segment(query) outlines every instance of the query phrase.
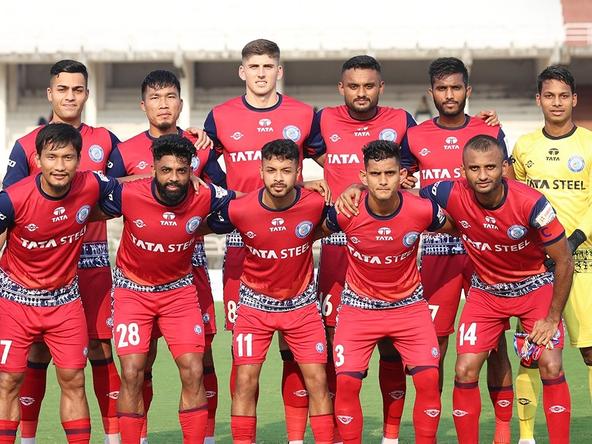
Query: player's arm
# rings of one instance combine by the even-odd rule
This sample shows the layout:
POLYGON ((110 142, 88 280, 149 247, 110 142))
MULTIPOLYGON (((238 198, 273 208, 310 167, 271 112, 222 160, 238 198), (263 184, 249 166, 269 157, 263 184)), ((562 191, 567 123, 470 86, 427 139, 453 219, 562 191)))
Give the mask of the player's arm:
POLYGON ((365 185, 359 184, 352 184, 339 196, 335 202, 335 208, 338 213, 343 215, 348 218, 359 214, 358 208, 362 194, 366 189, 365 185))
POLYGON ((29 176, 30 172, 27 157, 23 147, 18 140, 13 147, 9 157, 7 170, 2 183, 4 189, 26 177, 29 176))
POLYGON ((123 186, 119 181, 123 179, 107 178, 108 182, 103 179, 105 176, 99 180, 100 187, 100 197, 97 203, 93 208, 89 217, 89 222, 105 220, 120 217, 122 214, 122 198, 123 186))
POLYGON ((517 180, 525 183, 527 178, 526 169, 521 156, 522 151, 522 147, 519 139, 514 146, 512 153, 509 159, 509 162, 512 166, 512 170, 514 174, 514 178, 517 180))
POLYGON ((224 206, 209 215, 206 220, 206 224, 202 224, 195 233, 203 235, 212 233, 221 234, 231 233, 235 228, 235 227, 232 223, 230 216, 230 207, 231 201, 228 201, 224 206))
POLYGON ((446 212, 434 201, 430 200, 432 207, 432 218, 431 223, 429 227, 427 227, 427 231, 433 232, 444 233, 450 234, 458 237, 459 233, 456 226, 454 222, 446 212))
POLYGON ((218 137, 217 132, 216 124, 214 116, 214 110, 211 110, 207 116, 204 122, 204 130, 207 135, 212 141, 212 147, 215 151, 218 156, 222 154, 223 146, 221 142, 218 137))
POLYGON ((418 180, 414 175, 419 169, 419 163, 416 157, 412 153, 410 148, 408 135, 406 134, 403 139, 401 143, 401 168, 404 168, 407 172, 406 176, 401 182, 401 187, 407 189, 413 189, 415 186, 418 180))
POLYGON ((227 184, 226 173, 222 169, 217 159, 217 155, 214 149, 210 149, 207 161, 202 171, 202 177, 206 182, 210 182, 223 188, 227 188, 227 184))
POLYGON ((322 136, 321 127, 321 118, 323 110, 321 109, 314 114, 309 135, 304 145, 307 155, 306 157, 312 158, 318 164, 322 167, 324 167, 326 156, 326 145, 322 136))
POLYGON ((0 232, 4 237, 4 242, 6 238, 6 232, 14 223, 15 216, 14 209, 13 205, 8 194, 3 190, 0 194, 0 232))

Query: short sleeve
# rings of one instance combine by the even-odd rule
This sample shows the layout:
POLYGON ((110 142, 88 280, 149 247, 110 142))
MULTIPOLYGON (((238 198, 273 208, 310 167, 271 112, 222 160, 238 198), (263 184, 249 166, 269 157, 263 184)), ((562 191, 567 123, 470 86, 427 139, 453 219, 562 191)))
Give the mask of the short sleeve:
POLYGON ((538 231, 540 239, 545 245, 549 245, 561 239, 565 234, 564 227, 561 225, 554 209, 548 200, 542 195, 537 201, 531 211, 529 219, 530 225, 538 231))
POLYGON ((441 207, 446 208, 448 204, 449 197, 455 182, 451 181, 440 181, 425 187, 420 190, 420 195, 421 197, 429 199, 441 207))
POLYGON ((337 211, 334 207, 330 207, 327 213, 326 220, 326 226, 333 232, 338 232, 342 231, 342 230, 339 224, 337 211))
POLYGON ((438 204, 431 200, 432 208, 432 219, 430 225, 427 230, 430 231, 435 231, 441 228, 445 225, 446 221, 446 217, 443 210, 438 204))
POLYGON ((0 194, 0 233, 4 232, 14 224, 15 214, 13 205, 8 194, 3 190, 0 194))
POLYGON ((111 193, 102 197, 99 202, 99 205, 102 211, 106 214, 113 217, 117 217, 121 216, 122 212, 122 195, 124 184, 118 184, 111 193))
POLYGON ((13 147, 9 157, 7 170, 3 180, 3 189, 17 182, 26 177, 30 174, 28 160, 23 147, 18 140, 13 147))

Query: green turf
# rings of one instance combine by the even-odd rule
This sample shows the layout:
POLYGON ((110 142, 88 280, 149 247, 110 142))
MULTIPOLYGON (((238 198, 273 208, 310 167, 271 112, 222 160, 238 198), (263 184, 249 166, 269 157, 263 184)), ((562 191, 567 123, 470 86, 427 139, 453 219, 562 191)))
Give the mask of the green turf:
MULTIPOLYGON (((179 386, 177 371, 165 343, 161 340, 156 364, 154 370, 154 389, 155 395, 149 415, 149 436, 151 444, 181 442, 181 435, 177 417, 179 386)), ((279 443, 286 442, 280 387, 281 373, 281 363, 277 349, 277 345, 273 344, 263 369, 258 410, 258 443, 279 443)), ((569 347, 564 352, 565 367, 572 397, 572 442, 586 443, 591 441, 590 399, 588 394, 586 369, 577 350, 569 347)), ((227 385, 230 365, 230 333, 221 331, 214 340, 214 353, 219 383, 219 399, 216 434, 217 443, 230 443, 230 404, 227 385)), ((365 417, 364 442, 379 443, 381 436, 381 399, 377 381, 377 353, 374 354, 368 378, 363 381, 362 400, 365 417)), ((43 406, 38 433, 38 444, 66 442, 59 421, 58 399, 59 393, 54 374, 50 371, 47 394, 43 406)), ((451 407, 454 354, 452 351, 446 358, 446 381, 442 398, 443 406, 438 437, 438 444, 456 443, 451 407)), ((485 373, 482 373, 483 380, 481 384, 483 405, 481 420, 481 443, 491 442, 493 430, 493 411, 486 388, 485 373)), ((401 431, 400 443, 413 443, 411 416, 414 394, 410 378, 408 378, 409 387, 401 431)), ((93 443, 102 443, 102 427, 92 387, 90 368, 87 368, 87 389, 93 421, 93 443)), ((539 407, 535 435, 539 444, 547 443, 544 415, 539 407)), ((517 442, 517 418, 513 417, 513 442, 517 442)), ((218 325, 222 324, 222 304, 217 302, 218 325)), ((510 358, 515 369, 518 360, 512 350, 510 358)), ((307 443, 313 442, 309 429, 306 438, 307 443)))

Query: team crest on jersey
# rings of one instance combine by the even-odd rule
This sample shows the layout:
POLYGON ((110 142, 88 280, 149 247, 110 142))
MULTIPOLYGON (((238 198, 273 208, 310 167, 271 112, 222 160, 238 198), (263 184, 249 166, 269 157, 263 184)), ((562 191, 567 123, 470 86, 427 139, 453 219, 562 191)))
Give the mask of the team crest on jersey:
POLYGON ((508 228, 507 233, 508 237, 514 240, 518 240, 525 236, 527 232, 527 228, 523 226, 519 225, 512 225, 512 226, 508 228))
POLYGON ((85 346, 83 349, 83 356, 86 357, 88 356, 88 347, 85 346))
POLYGON ((200 165, 200 160, 197 156, 193 156, 191 160, 191 167, 194 171, 197 170, 200 165))
POLYGON ((186 226, 186 232, 189 234, 193 234, 197 229, 201 223, 202 218, 198 216, 194 216, 187 221, 186 226))
POLYGON ((102 147, 99 145, 95 144, 90 146, 89 151, 88 151, 90 159, 95 162, 98 163, 102 162, 104 158, 104 151, 102 147))
POLYGON ((76 221, 80 224, 82 224, 86 222, 90 213, 91 209, 90 205, 84 205, 77 211, 76 216, 76 221))
POLYGON ((308 236, 312 230, 313 226, 313 223, 309 221, 304 221, 299 223, 296 227, 295 232, 296 236, 300 238, 304 238, 308 236))
POLYGON ((582 156, 578 155, 574 155, 569 158, 568 163, 568 168, 573 172, 578 173, 576 172, 580 172, 584 169, 585 165, 585 162, 582 156))
POLYGON ((200 325, 196 324, 193 329, 195 334, 197 335, 201 335, 202 333, 202 327, 200 325))
POLYGON ((415 231, 411 231, 406 234, 403 238, 403 244, 408 248, 414 245, 418 239, 420 233, 415 231))
POLYGON ((301 136, 301 132, 299 128, 293 125, 288 125, 283 129, 282 134, 284 138, 292 140, 294 142, 298 142, 301 136))
POLYGON ((325 350, 325 346, 320 342, 316 344, 315 348, 318 353, 323 353, 325 350))
POLYGON ((394 142, 395 141, 397 137, 397 133, 394 129, 390 128, 387 128, 382 130, 379 134, 379 139, 381 140, 390 141, 394 142))

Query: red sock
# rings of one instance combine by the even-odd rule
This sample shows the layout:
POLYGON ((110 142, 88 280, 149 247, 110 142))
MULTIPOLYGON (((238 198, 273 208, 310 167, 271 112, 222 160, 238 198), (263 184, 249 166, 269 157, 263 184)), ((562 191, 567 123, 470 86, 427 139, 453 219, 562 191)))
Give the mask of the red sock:
MULTIPOLYGON (((335 396, 336 392, 336 377, 335 366, 332 357, 332 353, 329 353, 327 362, 326 367, 326 371, 328 387, 329 393, 334 405, 335 396)), ((342 442, 342 439, 338 429, 337 422, 336 418, 334 416, 334 431, 333 429, 335 443, 342 442)))
POLYGON ((130 413, 118 413, 120 435, 121 439, 121 444, 137 444, 140 442, 142 429, 145 419, 145 415, 130 413))
POLYGON ((478 444, 479 440, 479 419, 481 411, 481 401, 478 381, 466 383, 462 383, 455 380, 453 394, 453 416, 459 444, 478 444))
POLYGON ((91 427, 90 418, 83 418, 79 419, 62 422, 62 425, 66 435, 68 444, 79 443, 89 443, 91 435, 91 427))
POLYGON ((431 444, 435 442, 441 414, 441 404, 439 386, 439 372, 437 367, 415 367, 410 372, 413 378, 416 394, 413 415, 413 421, 415 432, 415 444, 431 444))
POLYGON ((203 444, 206 434, 206 428, 208 416, 208 405, 205 404, 196 408, 179 411, 179 420, 183 436, 183 444, 203 444))
POLYGON ((399 438, 399 429, 405 401, 406 383, 406 377, 402 361, 400 359, 396 361, 386 361, 381 359, 379 362, 379 383, 382 395, 383 403, 383 433, 384 437, 394 439, 399 438))
POLYGON ((19 393, 20 402, 21 430, 21 437, 26 438, 32 438, 36 436, 39 415, 42 402, 46 389, 46 381, 47 369, 49 364, 45 363, 35 363, 28 361, 24 380, 19 393))
POLYGON ((214 367, 204 367, 204 385, 206 393, 208 408, 208 415, 206 433, 207 437, 211 436, 213 437, 215 433, 215 420, 218 401, 218 382, 214 367))
POLYGON ((333 444, 333 427, 334 429, 333 414, 324 414, 322 415, 310 415, 310 423, 314 439, 315 444, 333 444))
POLYGON ((496 387, 492 386, 488 387, 491 400, 493 404, 494 408, 496 423, 493 444, 507 444, 511 443, 511 430, 510 423, 512 416, 513 402, 514 394, 512 385, 496 387))
POLYGON ((147 423, 148 413, 153 397, 152 371, 145 371, 144 378, 142 395, 143 395, 144 410, 142 430, 141 431, 141 437, 145 439, 148 435, 147 428, 147 423))
POLYGON ((308 394, 305 387, 304 380, 298 365, 294 360, 293 354, 288 350, 280 350, 283 363, 282 386, 282 394, 284 405, 287 434, 288 441, 303 441, 305 433, 308 415, 308 394))
POLYGON ((363 426, 363 415, 359 397, 360 390, 362 385, 362 379, 363 375, 360 373, 337 374, 337 390, 335 400, 335 414, 339 431, 344 443, 361 443, 363 426))
POLYGON ((19 421, 4 420, 0 420, 0 443, 14 443, 16 438, 17 430, 19 425, 19 421))
POLYGON ((251 444, 255 442, 256 430, 256 424, 257 420, 256 416, 245 416, 231 415, 231 429, 233 440, 233 444, 251 444))
POLYGON ((106 434, 115 434, 119 433, 116 405, 120 387, 120 378, 112 357, 104 360, 90 360, 92 371, 94 391, 98 402, 103 422, 104 430, 106 434))
POLYGON ((550 444, 561 444, 570 442, 570 430, 571 400, 568 385, 563 374, 559 377, 554 379, 542 379, 543 387, 543 403, 546 418, 550 444))

